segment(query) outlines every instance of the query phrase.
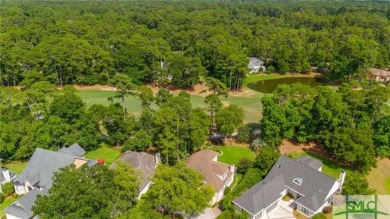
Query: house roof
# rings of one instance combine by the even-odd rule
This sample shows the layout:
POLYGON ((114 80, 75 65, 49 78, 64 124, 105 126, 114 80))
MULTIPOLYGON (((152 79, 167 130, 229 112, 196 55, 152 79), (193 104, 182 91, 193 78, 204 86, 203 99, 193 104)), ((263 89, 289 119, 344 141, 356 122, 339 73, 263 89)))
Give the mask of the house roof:
POLYGON ((251 69, 255 68, 256 67, 262 66, 264 65, 264 61, 261 60, 255 57, 250 57, 249 60, 248 68, 251 69))
POLYGON ((5 176, 3 175, 5 174, 9 174, 9 178, 11 179, 12 182, 12 180, 15 176, 16 175, 15 173, 10 171, 6 168, 1 167, 0 170, 0 185, 4 184, 4 182, 5 184, 7 180, 5 176))
POLYGON ((33 189, 15 202, 3 210, 6 214, 9 214, 20 218, 27 219, 31 218, 33 215, 32 208, 36 199, 38 194, 42 195, 47 194, 47 190, 45 190, 33 189))
POLYGON ((317 170, 323 166, 322 162, 309 156, 300 156, 302 157, 298 157, 296 161, 301 163, 312 168, 317 170))
POLYGON ((276 201, 281 196, 281 192, 285 189, 283 177, 282 175, 279 175, 266 182, 263 181, 257 184, 246 191, 238 198, 232 201, 237 205, 242 207, 251 214, 255 215, 263 209, 266 208, 276 201))
POLYGON ((212 160, 218 156, 218 152, 213 151, 209 150, 201 150, 191 155, 186 162, 187 166, 191 168, 199 171, 205 178, 205 182, 213 186, 218 193, 221 190, 229 179, 232 173, 229 169, 231 166, 212 160), (225 178, 223 177, 226 172, 227 174, 225 178))
MULTIPOLYGON (((312 167, 318 165, 318 163, 313 161, 307 162, 310 159, 302 158, 298 161, 282 155, 276 162, 264 179, 253 187, 251 188, 257 188, 258 184, 266 184, 271 182, 275 183, 275 178, 282 181, 283 185, 287 188, 291 189, 299 193, 302 197, 297 200, 297 202, 309 209, 315 211, 323 204, 334 184, 338 182, 337 179, 331 177, 312 167), (293 182, 298 180, 298 183, 293 182), (280 176, 283 178, 276 178, 280 176)), ((234 201, 246 199, 247 200, 253 200, 253 196, 257 193, 253 192, 246 192, 234 201)), ((245 205, 240 205, 247 210, 253 209, 249 201, 244 202, 240 201, 245 205)), ((259 203, 251 203, 257 205, 262 206, 265 204, 259 203)), ((254 209, 258 210, 259 208, 254 209)))
POLYGON ((64 147, 57 151, 59 152, 80 157, 85 156, 83 155, 87 152, 77 143, 75 143, 68 147, 69 148, 64 147))
MULTIPOLYGON (((144 187, 148 185, 154 175, 156 167, 155 157, 145 152, 139 152, 127 151, 118 159, 124 162, 129 164, 135 168, 140 170, 142 174, 142 179, 139 187, 139 191, 141 191, 144 187)), ((115 167, 115 163, 111 165, 115 167)))
POLYGON ((373 76, 374 75, 377 76, 390 77, 390 71, 385 70, 376 68, 372 68, 371 72, 373 76))

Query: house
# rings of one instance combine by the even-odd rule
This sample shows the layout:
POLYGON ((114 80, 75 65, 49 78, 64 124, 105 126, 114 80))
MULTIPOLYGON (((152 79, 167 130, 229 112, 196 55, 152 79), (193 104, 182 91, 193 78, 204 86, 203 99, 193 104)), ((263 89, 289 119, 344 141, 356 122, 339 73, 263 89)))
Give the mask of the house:
MULTIPOLYGON (((1 186, 6 183, 8 183, 14 180, 15 177, 15 173, 14 173, 10 171, 6 168, 5 168, 0 165, 0 192, 2 192, 1 190, 1 186)), ((1 157, 0 159, 0 163, 2 161, 1 157)))
POLYGON ((264 61, 261 60, 255 57, 251 57, 250 56, 249 61, 248 67, 250 71, 250 74, 254 73, 263 72, 267 69, 266 68, 264 65, 264 61))
POLYGON ((331 204, 333 195, 338 191, 340 191, 346 175, 345 171, 340 172, 340 178, 336 179, 321 172, 322 166, 321 162, 306 155, 295 160, 285 156, 281 156, 273 166, 265 178, 254 186, 246 191, 239 197, 233 201, 238 211, 246 211, 253 218, 268 218, 268 215, 280 209, 290 212, 294 209, 309 218, 323 210, 323 208, 331 204), (291 195, 292 199, 286 203, 281 198, 287 194, 291 195))
POLYGON ((67 148, 63 148, 57 151, 52 151, 40 148, 37 148, 21 174, 16 175, 14 182, 15 192, 19 195, 24 195, 5 209, 4 209, 7 219, 24 219, 33 218, 32 205, 33 207, 37 194, 47 194, 53 183, 52 177, 59 169, 74 164, 77 168, 85 164, 91 166, 96 165, 96 161, 83 158, 85 152, 78 144, 74 144, 67 148))
MULTIPOLYGON (((122 156, 117 160, 120 160, 132 166, 140 171, 142 175, 142 179, 139 186, 139 193, 138 198, 142 198, 140 197, 147 192, 151 185, 152 184, 151 179, 153 178, 157 165, 159 161, 158 161, 157 157, 156 157, 145 152, 140 152, 126 151, 126 152, 122 154, 122 156)), ((114 163, 110 166, 114 168, 115 168, 115 163, 114 163)))
POLYGON ((219 153, 214 151, 208 150, 200 150, 189 157, 186 163, 187 166, 191 168, 200 172, 204 177, 205 183, 209 184, 214 188, 216 192, 212 200, 211 205, 212 205, 220 201, 223 197, 225 188, 231 185, 234 179, 235 167, 233 166, 218 162, 217 159, 219 153))
POLYGON ((377 81, 381 83, 386 83, 390 82, 390 71, 376 68, 372 68, 371 71, 371 78, 373 78, 377 81))

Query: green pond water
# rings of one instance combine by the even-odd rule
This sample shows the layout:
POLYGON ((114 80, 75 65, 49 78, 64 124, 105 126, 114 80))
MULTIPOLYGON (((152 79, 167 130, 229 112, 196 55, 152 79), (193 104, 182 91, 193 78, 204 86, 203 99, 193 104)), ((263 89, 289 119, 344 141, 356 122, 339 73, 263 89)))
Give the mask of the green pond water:
POLYGON ((327 85, 327 79, 322 77, 311 77, 313 78, 307 77, 293 77, 289 78, 282 78, 276 79, 264 80, 248 84, 248 87, 259 92, 266 93, 271 93, 276 89, 278 85, 283 84, 290 84, 299 83, 307 85, 314 87, 315 86, 323 85, 327 85))

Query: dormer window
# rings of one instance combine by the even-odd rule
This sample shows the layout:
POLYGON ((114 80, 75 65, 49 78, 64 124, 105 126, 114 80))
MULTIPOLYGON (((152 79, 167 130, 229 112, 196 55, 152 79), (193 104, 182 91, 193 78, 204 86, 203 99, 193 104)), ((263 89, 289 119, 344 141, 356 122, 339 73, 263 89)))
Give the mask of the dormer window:
POLYGON ((301 177, 297 177, 293 179, 293 182, 298 185, 301 185, 303 181, 303 178, 301 177))

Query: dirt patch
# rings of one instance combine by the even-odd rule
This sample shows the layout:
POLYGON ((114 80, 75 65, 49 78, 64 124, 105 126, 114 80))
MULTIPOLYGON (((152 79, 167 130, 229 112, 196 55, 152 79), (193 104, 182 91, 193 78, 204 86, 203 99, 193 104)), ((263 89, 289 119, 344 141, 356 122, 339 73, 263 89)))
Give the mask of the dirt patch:
POLYGON ((283 140, 279 148, 282 155, 283 154, 296 154, 305 153, 314 154, 318 155, 322 157, 329 157, 329 155, 323 148, 321 144, 315 142, 301 143, 289 140, 283 140))
POLYGON ((74 87, 78 90, 93 90, 110 91, 115 91, 116 89, 116 88, 111 86, 105 85, 74 85, 74 87))
POLYGON ((390 193, 390 188, 387 187, 390 185, 386 185, 389 183, 390 177, 390 161, 389 157, 384 159, 377 159, 377 167, 371 170, 367 176, 367 179, 369 183, 370 188, 375 189, 377 194, 385 194, 389 195, 390 193))

